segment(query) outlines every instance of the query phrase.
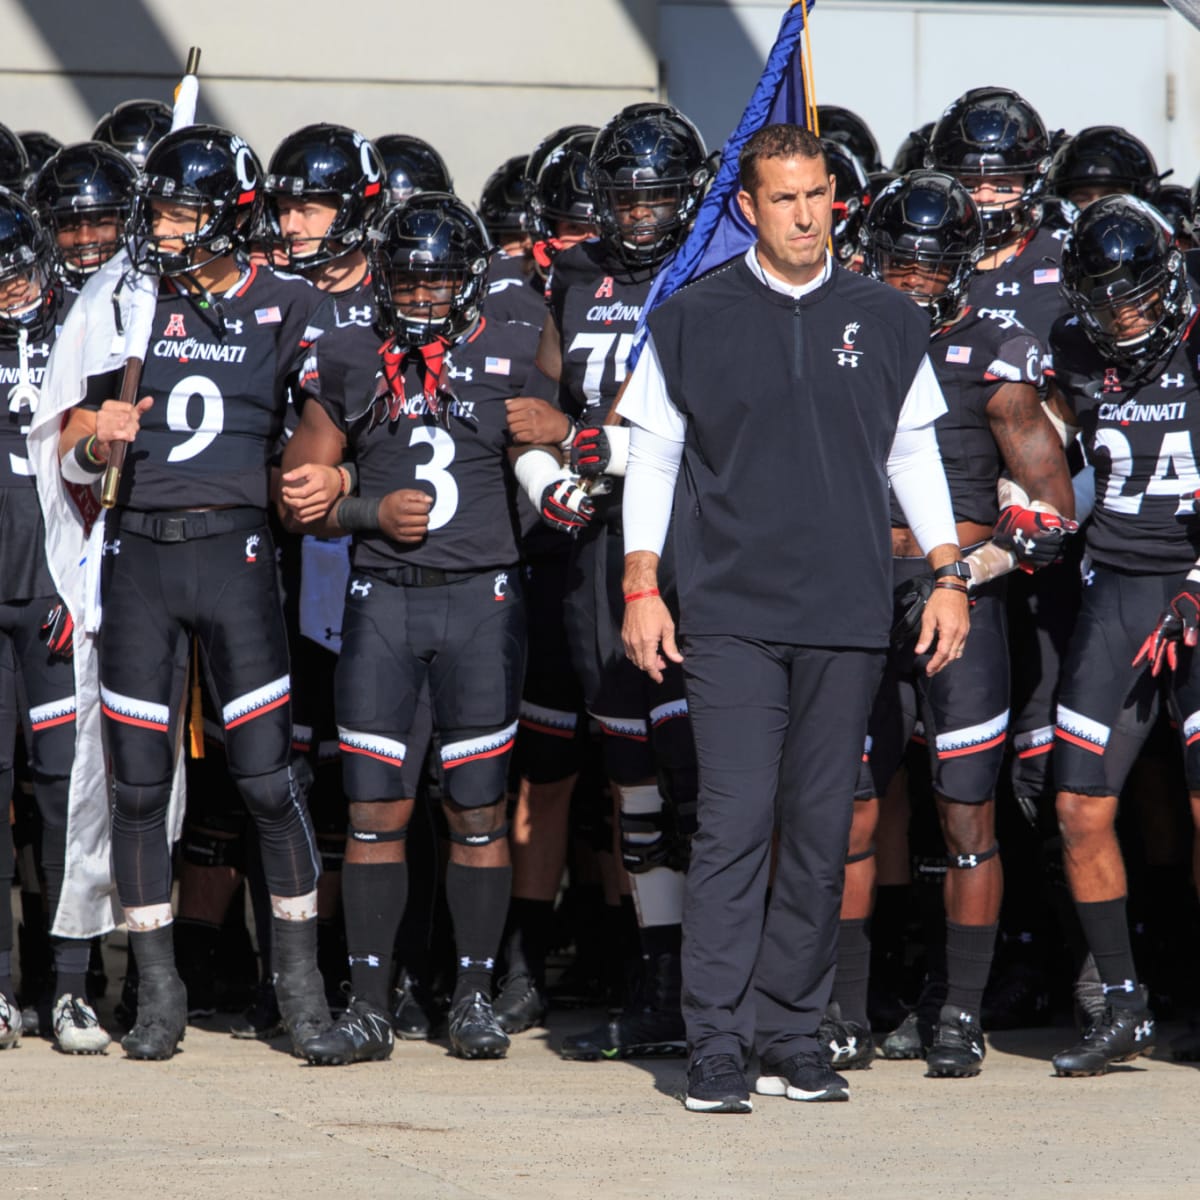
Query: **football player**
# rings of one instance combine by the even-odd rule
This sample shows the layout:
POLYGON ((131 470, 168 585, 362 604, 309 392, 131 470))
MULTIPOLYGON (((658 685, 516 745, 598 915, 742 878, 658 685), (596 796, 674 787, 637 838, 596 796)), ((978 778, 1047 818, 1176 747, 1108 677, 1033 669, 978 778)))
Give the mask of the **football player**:
POLYGON ((121 1044, 132 1059, 171 1058, 184 1034, 187 998, 172 956, 171 858, 165 829, 180 704, 175 681, 194 633, 201 646, 215 702, 221 714, 228 766, 256 823, 273 913, 272 946, 276 990, 282 1015, 295 1046, 329 1025, 316 960, 316 894, 319 860, 302 788, 291 762, 290 670, 273 545, 267 522, 268 460, 282 431, 289 373, 316 294, 306 283, 246 262, 240 251, 254 224, 262 172, 250 147, 236 134, 197 124, 167 135, 151 149, 138 184, 127 236, 131 264, 158 283, 157 303, 136 405, 120 401, 118 373, 90 378, 84 402, 73 411, 61 437, 64 469, 99 476, 118 442, 130 444, 116 505, 108 517, 101 583, 104 611, 99 648, 101 694, 112 776, 114 869, 139 975, 136 1023, 121 1044))
POLYGON ((172 129, 172 108, 164 102, 148 99, 133 99, 119 103, 98 121, 92 133, 92 139, 106 143, 125 155, 139 171, 143 169, 150 149, 172 129))
POLYGON ((374 144, 385 164, 386 178, 385 204, 400 203, 423 191, 453 192, 453 181, 446 164, 440 153, 428 142, 416 136, 404 134, 386 134, 374 139, 374 144))
POLYGON ((496 247, 489 268, 488 312, 493 321, 515 320, 540 325, 544 316, 544 300, 541 287, 531 286, 534 275, 531 236, 527 228, 526 207, 529 188, 525 176, 528 155, 510 158, 495 171, 484 184, 478 211, 496 247))
MULTIPOLYGON (((418 697, 428 687, 441 766, 451 847, 445 882, 459 965, 448 1025, 452 1049, 463 1058, 502 1058, 510 1044, 492 1009, 490 986, 512 886, 505 801, 507 764, 516 729, 526 639, 504 399, 521 390, 532 361, 537 329, 527 326, 525 354, 518 358, 512 331, 499 331, 481 313, 490 243, 478 216, 449 193, 426 192, 393 209, 381 223, 371 259, 379 323, 387 339, 362 326, 327 332, 315 342, 301 378, 310 397, 283 460, 287 474, 310 462, 346 472, 343 460, 354 461, 358 494, 342 496, 317 526, 355 535, 336 681, 336 706, 349 818, 342 888, 353 995, 345 1015, 303 1049, 310 1062, 327 1065, 386 1058, 392 1049, 392 1023, 386 1007, 393 947, 408 891, 405 837, 431 732, 418 721, 418 697)), ((293 519, 315 520, 307 507, 288 503, 293 519)))
MULTIPOLYGON (((873 846, 879 806, 919 719, 929 751, 939 818, 946 843, 946 991, 925 1060, 930 1077, 960 1077, 977 1075, 984 1055, 980 1010, 997 931, 1003 881, 995 835, 994 792, 1003 759, 1008 712, 1008 674, 1003 581, 993 581, 974 588, 971 632, 961 659, 930 679, 924 672, 928 655, 914 657, 915 629, 897 633, 871 719, 850 841, 835 1001, 839 1006, 825 1030, 838 1066, 866 1066, 872 1054, 866 1007, 868 945, 865 928, 874 885, 873 846)), ((934 425, 964 553, 991 538, 1031 570, 1060 556, 1065 534, 1073 529, 1073 496, 1062 446, 1039 401, 1042 347, 1019 325, 973 309, 967 299, 972 271, 984 250, 985 226, 967 189, 945 173, 918 170, 888 186, 872 205, 863 234, 865 272, 908 294, 930 313, 930 356, 949 410, 934 425), (997 482, 1006 468, 1044 512, 1016 505, 998 511, 997 482)), ((936 584, 899 510, 893 515, 893 570, 898 596, 936 584)))

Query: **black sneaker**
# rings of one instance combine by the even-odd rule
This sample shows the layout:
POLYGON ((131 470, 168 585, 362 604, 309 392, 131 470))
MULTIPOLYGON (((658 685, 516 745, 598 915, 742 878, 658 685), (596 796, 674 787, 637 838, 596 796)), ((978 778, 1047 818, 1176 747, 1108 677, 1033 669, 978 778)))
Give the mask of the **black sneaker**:
POLYGON ((779 1062, 763 1061, 760 1065, 762 1073, 756 1079, 755 1090, 759 1095, 784 1096, 791 1100, 812 1102, 849 1100, 848 1082, 833 1070, 822 1051, 799 1052, 779 1062))
POLYGON ((528 975, 514 975, 503 978, 493 1006, 498 1023, 507 1034, 512 1035, 520 1033, 542 1023, 546 1013, 547 1005, 544 993, 533 978, 528 975))
POLYGON ((831 1065, 842 1070, 854 1070, 869 1069, 876 1052, 870 1029, 860 1024, 844 1020, 838 1002, 831 1002, 819 1027, 818 1040, 831 1065))
POLYGON ((687 1052, 686 1032, 680 1012, 664 1012, 655 1010, 625 1011, 606 1024, 585 1032, 564 1038, 559 1050, 564 1059, 576 1061, 618 1060, 636 1058, 684 1057, 687 1052))
POLYGON ((1147 1005, 1147 995, 1144 987, 1139 987, 1136 1008, 1109 1004, 1100 1020, 1090 1027, 1079 1044, 1054 1056, 1052 1064, 1058 1076, 1091 1076, 1105 1073, 1110 1064, 1130 1061, 1153 1050, 1155 1040, 1155 1021, 1147 1005))
POLYGON ((406 974, 399 985, 393 990, 392 1023, 395 1034, 403 1040, 427 1040, 432 1037, 441 1019, 437 1005, 421 985, 406 974))
POLYGON ((454 1003, 449 1013, 448 1032, 453 1052, 461 1059, 504 1058, 510 1044, 508 1036, 498 1023, 490 1000, 477 990, 465 994, 454 1003))
POLYGON ((351 997, 348 1006, 329 1029, 304 1042, 301 1049, 304 1057, 313 1065, 343 1065, 356 1062, 385 1060, 390 1057, 393 1047, 393 1032, 390 1013, 364 1000, 351 997))
POLYGON ((694 1059, 689 1067, 685 1106, 688 1111, 707 1113, 748 1113, 752 1111, 752 1102, 743 1068, 735 1056, 728 1054, 715 1054, 694 1059))
POLYGON ((982 1033, 977 1020, 970 1014, 947 1004, 940 1011, 932 1043, 926 1054, 927 1077, 946 1078, 972 1077, 979 1074, 986 1051, 982 1033))
POLYGON ((282 1035, 285 1031, 272 983, 268 979, 257 985, 254 1002, 230 1026, 230 1035, 237 1039, 253 1039, 266 1041, 282 1035))

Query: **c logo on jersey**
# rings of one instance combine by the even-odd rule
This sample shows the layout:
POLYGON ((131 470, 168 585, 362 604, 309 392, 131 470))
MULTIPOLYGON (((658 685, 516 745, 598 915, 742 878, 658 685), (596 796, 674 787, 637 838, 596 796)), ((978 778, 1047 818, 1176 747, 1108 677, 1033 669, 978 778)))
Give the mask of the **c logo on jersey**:
POLYGON ((257 550, 260 543, 260 536, 257 534, 252 534, 246 539, 245 548, 245 562, 254 564, 257 560, 257 550))
POLYGON ((507 572, 500 572, 495 577, 493 589, 495 601, 500 602, 506 598, 506 590, 509 578, 507 572))
POLYGON ((164 337, 185 337, 187 336, 182 313, 178 312, 173 312, 170 317, 164 332, 164 337))
POLYGON ((857 334, 861 325, 857 322, 852 322, 847 324, 843 332, 843 349, 850 350, 854 345, 857 334))

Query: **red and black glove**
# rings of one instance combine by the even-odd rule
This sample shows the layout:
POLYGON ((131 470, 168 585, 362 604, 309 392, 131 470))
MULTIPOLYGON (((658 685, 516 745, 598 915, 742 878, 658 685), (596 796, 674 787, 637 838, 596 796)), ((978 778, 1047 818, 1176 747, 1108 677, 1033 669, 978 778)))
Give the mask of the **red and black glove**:
POLYGON ((574 534, 588 525, 595 513, 595 505, 581 486, 573 480, 561 477, 548 483, 542 493, 540 508, 540 515, 545 522, 554 528, 574 534))
POLYGON ((1078 530, 1078 523, 1052 512, 1036 510, 1018 505, 1009 505, 1002 510, 994 528, 992 542, 1015 555, 1019 569, 1030 573, 1061 560, 1066 538, 1078 530))
POLYGON ((50 609, 39 630, 39 637, 46 643, 50 656, 67 661, 72 659, 74 650, 73 641, 74 627, 71 615, 66 605, 60 600, 50 609))
POLYGON ((1200 582, 1193 582, 1190 578, 1185 580, 1179 592, 1173 597, 1154 630, 1144 641, 1133 662, 1134 667, 1144 662, 1150 664, 1153 677, 1160 673, 1164 660, 1171 671, 1177 668, 1180 643, 1187 648, 1195 647, 1200 639, 1200 582))
POLYGON ((605 428, 601 426, 584 426, 577 431, 571 445, 570 456, 570 465, 575 472, 584 477, 594 477, 603 474, 609 466, 612 455, 612 447, 605 428))

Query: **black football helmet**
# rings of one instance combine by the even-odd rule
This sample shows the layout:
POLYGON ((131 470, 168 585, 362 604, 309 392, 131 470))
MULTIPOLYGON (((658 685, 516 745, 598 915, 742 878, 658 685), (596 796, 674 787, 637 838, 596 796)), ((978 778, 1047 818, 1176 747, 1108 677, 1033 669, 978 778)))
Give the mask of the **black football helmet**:
POLYGON ((137 269, 150 274, 173 275, 189 273, 208 262, 237 250, 254 230, 262 179, 262 169, 252 149, 241 137, 213 125, 190 125, 165 136, 151 149, 135 189, 135 198, 126 236, 131 260, 137 269), (190 232, 158 236, 153 232, 152 203, 156 201, 195 210, 195 226, 190 232), (165 241, 182 243, 179 249, 164 249, 165 241))
POLYGON ((961 311, 975 266, 984 251, 984 232, 981 218, 969 191, 950 174, 920 169, 896 180, 872 201, 861 236, 864 253, 863 273, 888 283, 887 275, 911 266, 927 268, 926 279, 912 281, 919 286, 910 287, 893 283, 929 311, 933 329, 953 322, 961 311), (946 278, 940 291, 928 288, 928 273, 946 278))
POLYGON ((839 142, 846 146, 859 160, 867 173, 883 168, 877 141, 864 120, 851 110, 836 105, 817 105, 817 111, 819 132, 821 138, 839 142))
POLYGON ((53 327, 59 304, 59 294, 54 282, 54 249, 50 238, 27 203, 13 191, 0 187, 0 346, 11 347, 17 344, 23 331, 30 339, 42 339, 53 327))
POLYGON ((391 209, 372 232, 370 257, 379 331, 400 347, 424 345, 438 338, 453 343, 475 326, 486 291, 488 262, 492 247, 486 228, 478 216, 453 194, 441 192, 421 192, 391 209), (422 277, 430 281, 447 281, 450 291, 448 311, 441 316, 434 302, 407 305, 403 312, 395 299, 396 290, 406 281, 414 282, 422 277))
POLYGON ((47 160, 62 147, 63 143, 46 132, 40 131, 20 131, 17 135, 27 154, 28 168, 25 180, 26 189, 31 184, 37 173, 47 160))
POLYGON ((1160 185, 1160 177, 1153 156, 1145 144, 1122 128, 1111 126, 1096 126, 1082 130, 1060 147, 1053 157, 1049 172, 1049 190, 1063 200, 1070 201, 1072 193, 1084 189, 1099 189, 1105 194, 1132 194, 1153 203, 1160 185))
POLYGON ((1175 184, 1161 184, 1153 204, 1173 228, 1176 246, 1184 251, 1196 248, 1195 235, 1193 193, 1181 185, 1175 184))
POLYGON ((134 99, 120 103, 100 119, 92 133, 92 139, 106 143, 127 156, 139 170, 143 168, 150 149, 171 130, 172 110, 165 102, 149 99, 134 99))
POLYGON ((708 177, 707 150, 698 129, 677 109, 661 103, 638 103, 621 110, 596 136, 586 170, 598 233, 618 259, 631 268, 656 267, 682 242, 704 192, 708 177), (647 215, 635 220, 638 210, 647 215))
POLYGON ((82 287, 88 276, 95 272, 122 244, 131 210, 137 172, 128 158, 103 142, 89 141, 61 148, 40 169, 27 193, 43 224, 54 240, 59 274, 74 287, 82 287), (90 231, 90 240, 79 240, 85 230, 90 231), (102 236, 102 226, 112 231, 112 236, 102 236))
POLYGON ((842 143, 822 138, 829 170, 835 180, 833 207, 833 238, 835 254, 842 265, 848 264, 860 249, 859 234, 871 200, 871 186, 863 166, 850 150, 842 143))
POLYGON ((25 186, 29 172, 29 160, 25 149, 19 137, 6 126, 0 124, 0 186, 20 194, 25 186))
POLYGON ((1050 163, 1049 141, 1044 124, 1035 109, 1016 92, 995 86, 971 89, 952 103, 934 126, 925 158, 926 167, 948 173, 972 186, 991 177, 1016 177, 1022 180, 1017 198, 978 206, 984 224, 986 248, 990 251, 1002 248, 1039 224, 1043 213, 1038 201, 1044 190, 1050 163))
POLYGON ((1172 228, 1157 210, 1140 198, 1119 193, 1094 201, 1080 214, 1064 241, 1060 263, 1062 292, 1090 340, 1107 359, 1135 368, 1150 369, 1174 348, 1187 325, 1193 310, 1183 255, 1174 245, 1172 228))
POLYGON ((272 155, 263 187, 263 219, 260 225, 264 243, 269 249, 283 254, 290 270, 307 271, 325 265, 362 246, 368 226, 381 205, 385 167, 378 150, 360 133, 341 125, 322 123, 307 126, 285 137, 272 155), (324 237, 294 241, 285 236, 280 227, 278 199, 314 197, 336 204, 337 211, 324 237))
POLYGON ((910 132, 900 145, 893 160, 892 169, 897 176, 905 174, 910 171, 925 168, 925 157, 935 122, 927 122, 918 129, 910 132))
POLYGON ((385 164, 388 196, 387 203, 401 203, 419 192, 432 191, 453 194, 453 182, 445 162, 437 150, 429 143, 418 137, 404 134, 386 134, 373 141, 385 164))
POLYGON ((526 233, 526 204, 529 188, 525 175, 528 156, 520 155, 508 159, 490 175, 483 187, 478 211, 493 241, 521 237, 526 233))
POLYGON ((568 136, 551 149, 541 166, 528 199, 527 218, 531 233, 536 241, 548 243, 557 233, 559 221, 589 226, 594 224, 594 206, 587 179, 587 171, 590 151, 598 131, 590 126, 579 131, 568 136))

